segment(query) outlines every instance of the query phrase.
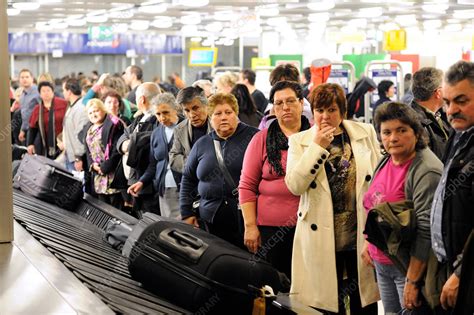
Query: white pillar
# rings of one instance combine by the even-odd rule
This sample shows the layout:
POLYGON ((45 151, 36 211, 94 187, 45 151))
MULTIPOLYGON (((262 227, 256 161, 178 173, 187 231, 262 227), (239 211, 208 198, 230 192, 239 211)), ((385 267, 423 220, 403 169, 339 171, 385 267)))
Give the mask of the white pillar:
MULTIPOLYGON (((11 135, 10 112, 8 106, 0 106, 0 163, 2 170, 0 173, 0 243, 9 242, 13 241, 13 213, 12 196, 11 141, 11 135)), ((0 60, 8 60, 8 30, 6 8, 7 10, 7 1, 0 1, 0 60)), ((8 75, 8 67, 0 67, 0 102, 4 104, 9 104, 8 94, 9 96, 8 75)))

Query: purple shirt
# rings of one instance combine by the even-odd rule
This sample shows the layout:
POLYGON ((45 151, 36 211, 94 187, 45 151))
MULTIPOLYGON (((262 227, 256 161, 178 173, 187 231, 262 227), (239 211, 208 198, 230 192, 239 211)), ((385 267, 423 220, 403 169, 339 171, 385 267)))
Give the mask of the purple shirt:
MULTIPOLYGON (((405 192, 404 192, 406 176, 413 159, 410 160, 400 165, 395 165, 392 160, 392 158, 389 158, 388 162, 377 172, 374 179, 365 195, 364 194, 363 205, 367 212, 376 205, 385 202, 397 202, 405 199, 405 192)), ((369 242, 368 250, 372 259, 382 264, 392 264, 391 260, 380 250, 369 242)))

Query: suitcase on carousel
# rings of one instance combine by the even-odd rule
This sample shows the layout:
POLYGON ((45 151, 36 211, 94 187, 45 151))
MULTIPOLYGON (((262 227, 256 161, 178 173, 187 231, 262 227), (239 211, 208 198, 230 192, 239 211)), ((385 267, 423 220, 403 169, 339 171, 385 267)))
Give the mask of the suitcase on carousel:
POLYGON ((216 314, 251 314, 254 300, 259 293, 259 289, 266 285, 271 286, 275 293, 281 288, 279 272, 265 261, 211 234, 184 223, 164 218, 146 225, 139 223, 134 231, 127 241, 133 240, 129 257, 129 270, 132 278, 142 283, 145 288, 170 301, 195 313, 216 314), (135 240, 134 235, 139 235, 135 240))
POLYGON ((24 192, 37 198, 56 205, 60 207, 71 211, 76 209, 83 197, 83 191, 82 182, 73 176, 66 168, 52 160, 42 156, 38 156, 26 155, 22 160, 20 165, 14 177, 14 182, 13 187, 21 189, 24 192))

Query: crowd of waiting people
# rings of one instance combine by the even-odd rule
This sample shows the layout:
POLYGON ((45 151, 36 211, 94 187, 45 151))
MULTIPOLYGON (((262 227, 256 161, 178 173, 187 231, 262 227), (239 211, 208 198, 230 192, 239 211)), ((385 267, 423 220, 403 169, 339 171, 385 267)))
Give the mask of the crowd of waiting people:
POLYGON ((271 91, 268 100, 255 86, 256 73, 246 68, 238 74, 225 73, 213 81, 200 80, 187 87, 177 74, 173 78, 174 88, 143 80, 142 70, 136 66, 127 67, 122 75, 94 74, 94 78, 64 78, 60 92, 50 76, 44 75, 33 84, 33 74, 26 69, 19 72, 19 88, 12 93, 12 142, 27 146, 28 154, 44 155, 61 163, 71 171, 84 172, 84 190, 105 202, 138 217, 144 212, 152 212, 192 224, 254 254, 256 259, 265 259, 291 280, 291 293, 298 300, 327 314, 345 314, 348 307, 351 314, 377 314, 377 301, 381 299, 387 315, 411 311, 415 314, 473 314, 472 287, 474 175, 474 62, 459 61, 446 72, 430 67, 422 68, 413 74, 409 91, 410 97, 406 103, 392 101, 394 82, 383 81, 378 85, 379 100, 374 106, 373 124, 364 124, 353 119, 361 104, 356 100, 368 89, 367 77, 361 81, 350 96, 338 84, 326 83, 311 87, 309 70, 305 68, 303 85, 298 69, 289 64, 276 67, 270 74, 271 91))

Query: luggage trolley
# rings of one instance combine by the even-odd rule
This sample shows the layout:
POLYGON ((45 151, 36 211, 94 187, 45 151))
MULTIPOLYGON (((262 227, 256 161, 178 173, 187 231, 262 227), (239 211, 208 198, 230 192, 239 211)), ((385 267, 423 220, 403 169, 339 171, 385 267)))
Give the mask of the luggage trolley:
MULTIPOLYGON (((389 79, 394 82, 396 89, 395 95, 397 102, 401 100, 404 94, 404 75, 402 66, 399 61, 389 60, 382 61, 380 60, 374 60, 369 62, 368 62, 365 68, 365 76, 366 76, 374 80, 374 82, 378 84, 381 81, 385 79, 389 79), (396 66, 395 70, 392 69, 392 66, 396 66)), ((367 93, 365 96, 364 121, 367 123, 370 123, 373 117, 371 105, 375 100, 367 93)))
POLYGON ((356 71, 353 63, 348 61, 334 61, 330 63, 332 65, 330 74, 327 83, 335 83, 340 85, 344 88, 346 95, 352 92, 354 88, 356 79, 355 74, 356 71), (333 68, 336 66, 338 68, 333 68))

